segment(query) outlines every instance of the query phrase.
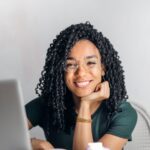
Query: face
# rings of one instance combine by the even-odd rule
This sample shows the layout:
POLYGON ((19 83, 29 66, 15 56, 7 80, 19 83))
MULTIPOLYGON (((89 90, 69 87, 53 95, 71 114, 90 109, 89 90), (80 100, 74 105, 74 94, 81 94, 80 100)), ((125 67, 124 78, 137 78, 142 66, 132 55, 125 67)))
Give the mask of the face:
POLYGON ((104 74, 104 68, 102 64, 101 63, 101 59, 100 54, 97 48, 93 43, 88 40, 80 40, 74 45, 69 54, 66 62, 65 77, 65 82, 68 88, 72 93, 74 96, 78 97, 82 97, 86 96, 90 94, 94 91, 97 84, 101 82, 101 78, 104 74))

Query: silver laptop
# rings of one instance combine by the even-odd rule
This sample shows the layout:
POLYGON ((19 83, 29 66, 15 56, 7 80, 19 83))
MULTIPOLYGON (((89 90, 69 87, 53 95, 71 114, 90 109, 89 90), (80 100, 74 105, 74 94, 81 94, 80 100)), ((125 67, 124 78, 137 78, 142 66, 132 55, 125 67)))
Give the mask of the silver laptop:
POLYGON ((23 98, 21 88, 19 81, 15 80, 2 80, 4 81, 0 81, 0 150, 31 150, 30 140, 29 133, 27 126, 27 123, 25 111, 23 98))

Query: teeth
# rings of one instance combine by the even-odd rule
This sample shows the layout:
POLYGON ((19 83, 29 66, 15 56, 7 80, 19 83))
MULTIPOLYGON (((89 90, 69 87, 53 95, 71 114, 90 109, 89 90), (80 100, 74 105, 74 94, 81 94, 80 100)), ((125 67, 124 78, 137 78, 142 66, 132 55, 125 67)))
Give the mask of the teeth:
POLYGON ((85 81, 87 82, 75 82, 76 86, 80 87, 84 87, 88 85, 89 83, 89 81, 85 81))

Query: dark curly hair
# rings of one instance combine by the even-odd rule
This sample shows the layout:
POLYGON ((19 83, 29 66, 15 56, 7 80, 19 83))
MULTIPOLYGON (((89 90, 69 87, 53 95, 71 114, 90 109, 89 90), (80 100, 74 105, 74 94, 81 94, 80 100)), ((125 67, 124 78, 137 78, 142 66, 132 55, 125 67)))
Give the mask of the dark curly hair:
POLYGON ((69 52, 76 42, 82 39, 87 39, 94 43, 99 50, 101 57, 101 61, 105 68, 105 74, 104 78, 109 82, 110 88, 110 95, 109 100, 105 101, 109 115, 117 111, 119 102, 127 100, 128 96, 127 95, 124 79, 124 74, 123 68, 119 59, 118 52, 114 49, 112 45, 106 37, 104 37, 102 33, 97 31, 89 22, 84 23, 76 24, 70 26, 61 32, 56 37, 53 42, 48 49, 44 68, 41 74, 41 78, 40 78, 36 88, 36 92, 39 96, 44 97, 47 108, 47 129, 48 127, 47 133, 49 130, 50 126, 54 127, 58 131, 62 130, 66 131, 66 129, 71 129, 75 124, 75 115, 74 104, 71 93, 67 88, 64 79, 64 66, 69 52))

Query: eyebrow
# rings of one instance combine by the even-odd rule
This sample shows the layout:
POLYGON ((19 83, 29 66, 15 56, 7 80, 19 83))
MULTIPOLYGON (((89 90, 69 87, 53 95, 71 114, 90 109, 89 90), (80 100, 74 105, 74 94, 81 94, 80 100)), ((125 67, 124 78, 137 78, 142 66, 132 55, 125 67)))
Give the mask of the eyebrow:
POLYGON ((84 57, 88 59, 93 58, 99 58, 95 55, 91 55, 91 56, 84 57))
MULTIPOLYGON (((84 58, 88 59, 95 58, 99 58, 95 55, 89 55, 91 56, 87 56, 84 58)), ((77 60, 73 57, 68 57, 67 60, 77 60)))

